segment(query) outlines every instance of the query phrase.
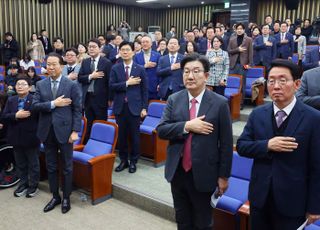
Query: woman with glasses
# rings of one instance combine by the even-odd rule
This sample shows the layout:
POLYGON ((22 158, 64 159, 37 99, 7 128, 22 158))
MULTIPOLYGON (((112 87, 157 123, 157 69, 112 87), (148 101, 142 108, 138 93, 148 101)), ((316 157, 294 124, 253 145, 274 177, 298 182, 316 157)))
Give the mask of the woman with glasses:
POLYGON ((212 40, 211 45, 212 48, 207 50, 206 56, 209 60, 210 64, 210 68, 209 75, 207 82, 207 88, 221 95, 224 95, 224 91, 226 86, 226 82, 229 72, 229 57, 227 52, 222 50, 221 47, 223 43, 222 37, 218 36, 214 36, 212 40))

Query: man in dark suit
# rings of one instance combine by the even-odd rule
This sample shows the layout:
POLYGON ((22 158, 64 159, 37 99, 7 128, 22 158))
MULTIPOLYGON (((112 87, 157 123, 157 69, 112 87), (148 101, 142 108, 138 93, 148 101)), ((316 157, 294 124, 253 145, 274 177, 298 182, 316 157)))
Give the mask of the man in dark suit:
POLYGON ((186 89, 171 95, 168 99, 167 105, 157 129, 160 138, 169 140, 169 145, 167 149, 167 157, 165 169, 165 178, 171 183, 171 187, 176 213, 176 221, 178 225, 178 229, 212 229, 212 208, 210 204, 211 196, 215 190, 219 196, 224 193, 228 186, 228 177, 230 176, 233 146, 232 139, 232 128, 228 102, 225 98, 213 92, 206 89, 206 79, 208 78, 210 65, 206 57, 196 54, 191 54, 184 58, 181 63, 181 68, 184 70, 183 79, 186 89))
POLYGON ((223 42, 222 46, 221 44, 221 49, 225 51, 228 51, 229 38, 227 34, 223 32, 223 29, 221 29, 225 27, 219 26, 214 28, 215 32, 216 37, 217 36, 220 36, 222 38, 223 42))
POLYGON ((159 89, 159 95, 162 100, 166 100, 171 94, 181 90, 184 88, 180 63, 184 56, 178 52, 179 48, 179 42, 177 38, 171 38, 168 42, 168 48, 169 54, 161 57, 158 64, 157 70, 157 74, 160 78, 159 89))
POLYGON ((320 138, 320 130, 316 124, 320 124, 320 112, 304 104, 295 98, 295 92, 299 86, 299 80, 301 72, 298 66, 289 60, 275 59, 272 63, 268 78, 268 91, 273 102, 257 108, 250 114, 248 121, 237 143, 238 153, 242 156, 254 159, 249 189, 250 213, 251 230, 288 230, 297 229, 307 218, 310 223, 320 218, 320 182, 319 178, 320 172, 320 146, 318 142, 320 138))
POLYGON ((142 37, 141 41, 142 45, 142 49, 143 51, 139 53, 134 56, 134 62, 144 67, 146 71, 148 80, 148 99, 150 100, 155 99, 159 99, 158 92, 157 88, 159 84, 159 77, 158 77, 156 72, 159 59, 161 57, 160 53, 156 52, 151 49, 152 42, 151 38, 147 35, 146 35, 142 37))
POLYGON ((82 97, 84 108, 85 115, 87 119, 87 131, 85 140, 88 140, 91 130, 92 124, 94 120, 107 120, 107 113, 108 101, 110 100, 109 83, 109 76, 111 68, 111 62, 106 58, 100 56, 100 44, 99 40, 94 38, 90 40, 88 46, 90 58, 83 60, 78 77, 78 81, 82 84, 82 97))
POLYGON ((110 86, 114 93, 113 111, 116 117, 116 120, 119 127, 119 154, 121 161, 114 171, 118 172, 122 171, 129 166, 129 173, 136 173, 136 166, 140 153, 140 134, 139 136, 140 119, 146 116, 146 111, 148 104, 148 91, 146 73, 143 67, 133 62, 134 48, 132 43, 124 41, 119 46, 121 58, 123 59, 123 63, 119 63, 113 66, 110 75, 110 86), (131 143, 130 166, 128 162, 128 144, 127 142, 130 135, 131 143))
POLYGON ((203 38, 199 44, 199 45, 198 49, 199 47, 198 53, 205 55, 207 51, 207 50, 212 48, 211 46, 213 37, 215 36, 214 28, 212 27, 208 27, 206 31, 206 38, 203 38))
POLYGON ((292 58, 292 57, 294 50, 294 43, 293 36, 291 33, 287 32, 288 25, 286 22, 282 22, 280 26, 280 33, 279 33, 274 36, 276 40, 277 46, 277 57, 280 58, 285 59, 292 58))
POLYGON ((313 107, 318 110, 320 110, 320 77, 319 79, 320 73, 320 67, 318 67, 304 72, 302 76, 301 83, 301 84, 296 94, 297 98, 304 102, 306 104, 313 107))
POLYGON ((115 37, 114 35, 108 35, 106 36, 106 40, 107 44, 104 47, 103 52, 105 55, 105 57, 109 59, 109 57, 111 52, 115 47, 114 43, 115 37))
POLYGON ((160 30, 156 30, 154 33, 155 42, 154 40, 152 43, 152 49, 153 51, 157 51, 161 50, 159 48, 159 43, 162 38, 162 32, 160 30))
POLYGON ((122 36, 120 35, 116 35, 114 41, 114 45, 113 49, 110 50, 109 56, 108 56, 110 61, 114 64, 120 61, 121 60, 119 52, 119 46, 123 40, 122 36))
POLYGON ((273 61, 276 57, 277 53, 277 47, 276 43, 275 38, 269 35, 270 31, 268 23, 262 26, 262 35, 258 36, 254 41, 253 44, 253 48, 258 54, 254 59, 253 61, 255 65, 262 65, 266 67, 267 71, 269 71, 271 65, 272 59, 273 61))
POLYGON ((37 114, 31 111, 31 107, 33 96, 29 93, 32 85, 31 79, 27 77, 18 77, 15 87, 18 95, 9 97, 8 99, 2 115, 2 119, 7 127, 7 140, 9 144, 13 146, 14 155, 20 181, 18 188, 14 192, 14 196, 19 197, 26 194, 26 197, 32 197, 36 195, 38 191, 38 184, 40 175, 39 154, 39 148, 40 142, 36 135, 36 130, 38 119, 37 114))
POLYGON ((61 56, 55 53, 49 53, 47 60, 47 68, 49 77, 44 80, 37 82, 36 90, 33 102, 33 109, 40 112, 40 116, 38 125, 37 136, 44 145, 50 190, 54 196, 44 209, 44 213, 50 211, 57 205, 61 203, 61 199, 59 193, 58 164, 58 149, 60 152, 60 157, 62 162, 63 174, 63 198, 61 208, 62 213, 66 213, 71 209, 70 200, 70 196, 72 191, 73 163, 73 142, 78 139, 78 133, 81 129, 81 99, 80 90, 77 84, 66 77, 62 76, 62 65, 63 61, 61 56))
POLYGON ((42 42, 44 49, 46 55, 47 55, 53 51, 52 46, 50 40, 48 36, 48 32, 44 29, 42 29, 40 33, 41 35, 40 37, 39 35, 39 40, 42 42))

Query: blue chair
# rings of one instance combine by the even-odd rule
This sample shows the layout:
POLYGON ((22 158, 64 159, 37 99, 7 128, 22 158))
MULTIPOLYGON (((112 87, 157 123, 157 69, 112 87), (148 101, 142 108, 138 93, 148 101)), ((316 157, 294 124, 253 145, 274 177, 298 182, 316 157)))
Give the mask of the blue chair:
MULTIPOLYGON (((234 230, 237 224, 239 217, 238 212, 239 208, 248 200, 248 194, 252 165, 254 160, 239 156, 237 152, 234 152, 231 172, 231 176, 229 179, 229 186, 226 192, 220 198, 214 210, 215 226, 216 230, 221 228, 218 226, 232 226, 234 230)), ((230 229, 225 227, 224 229, 230 229)))
POLYGON ((37 75, 42 79, 40 80, 46 79, 46 75, 42 74, 37 75))
POLYGON ((320 230, 320 224, 312 223, 314 224, 311 224, 305 227, 304 229, 307 230, 320 230))
POLYGON ((315 49, 319 51, 319 45, 307 45, 306 47, 306 51, 313 49, 315 49))
POLYGON ((298 64, 299 62, 299 57, 298 53, 294 53, 291 60, 292 60, 293 63, 298 64))
POLYGON ((37 75, 42 75, 41 70, 42 67, 40 66, 35 66, 34 69, 35 67, 35 71, 37 75))
POLYGON ((6 71, 5 73, 5 66, 4 65, 0 65, 0 74, 5 75, 6 71))
POLYGON ((3 82, 4 80, 4 74, 0 73, 0 82, 3 82))
POLYGON ((154 164, 156 167, 162 165, 166 159, 166 150, 168 143, 168 141, 160 139, 157 133, 156 128, 159 123, 164 109, 167 104, 163 101, 152 100, 149 104, 148 109, 148 113, 140 127, 141 152, 142 156, 153 159, 154 164))
POLYGON ((229 101, 230 111, 232 119, 239 119, 240 117, 240 106, 242 94, 241 88, 242 90, 242 76, 237 74, 229 74, 227 81, 225 90, 224 95, 229 101))
POLYGON ((93 122, 89 140, 86 145, 79 145, 74 148, 73 157, 74 167, 73 180, 75 186, 82 188, 90 192, 92 204, 97 204, 111 197, 112 191, 112 174, 115 157, 114 152, 118 136, 118 127, 116 124, 101 120, 97 120, 93 122))
POLYGON ((75 148, 76 146, 80 145, 83 145, 84 141, 85 135, 82 134, 86 133, 87 127, 87 119, 84 117, 82 117, 81 124, 81 131, 78 133, 79 139, 73 143, 75 148))
POLYGON ((34 63, 36 67, 40 67, 39 66, 41 67, 41 62, 38 60, 34 60, 34 63))
MULTIPOLYGON (((258 79, 262 77, 264 80, 265 76, 265 67, 263 66, 254 66, 250 68, 249 68, 246 73, 246 77, 245 94, 245 98, 251 98, 252 96, 252 84, 258 79)), ((255 101, 256 105, 260 105, 264 103, 264 99, 263 101, 264 95, 264 85, 262 85, 258 87, 259 89, 259 94, 256 100, 255 101)))

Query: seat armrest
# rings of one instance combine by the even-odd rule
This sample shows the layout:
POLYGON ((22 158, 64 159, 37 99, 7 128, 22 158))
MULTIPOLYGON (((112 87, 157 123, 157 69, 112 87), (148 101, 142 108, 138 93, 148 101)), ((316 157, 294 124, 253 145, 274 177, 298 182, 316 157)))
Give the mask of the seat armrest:
POLYGON ((74 147, 73 145, 73 150, 76 151, 80 151, 80 152, 84 149, 84 145, 75 145, 74 147))
POLYGON ((92 165, 96 164, 105 160, 111 159, 115 158, 115 154, 114 153, 110 153, 108 154, 104 154, 93 158, 88 161, 89 164, 92 165))
POLYGON ((239 208, 238 212, 245 215, 249 216, 250 214, 250 205, 249 201, 247 201, 239 208))

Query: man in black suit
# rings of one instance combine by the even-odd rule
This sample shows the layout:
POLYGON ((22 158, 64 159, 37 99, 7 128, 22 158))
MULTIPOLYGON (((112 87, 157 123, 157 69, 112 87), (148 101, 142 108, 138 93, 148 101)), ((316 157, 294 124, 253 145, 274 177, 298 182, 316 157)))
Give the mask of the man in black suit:
POLYGON ((87 126, 86 141, 89 138, 93 121, 96 120, 107 120, 107 110, 109 98, 109 75, 111 68, 111 62, 107 58, 100 56, 100 44, 99 40, 94 38, 90 40, 88 46, 90 58, 83 60, 78 77, 78 80, 82 85, 83 100, 85 115, 87 119, 87 126))
POLYGON ((161 121, 157 128, 158 133, 160 138, 169 140, 169 145, 167 149, 167 157, 165 171, 165 178, 171 183, 171 187, 176 213, 176 221, 178 225, 178 229, 212 229, 213 222, 212 217, 212 208, 210 204, 211 196, 216 189, 216 195, 222 195, 228 187, 228 178, 230 175, 233 149, 232 132, 232 127, 228 102, 225 98, 213 92, 206 89, 206 79, 208 78, 210 65, 206 57, 196 54, 191 54, 183 59, 180 66, 183 70, 183 81, 186 89, 178 92, 169 96, 161 121))
POLYGON ((117 123, 119 126, 119 154, 121 162, 115 170, 116 172, 120 172, 129 166, 129 172, 132 173, 136 172, 136 166, 140 153, 140 134, 139 136, 140 119, 146 116, 147 112, 146 111, 148 104, 148 84, 145 69, 141 66, 133 62, 134 50, 133 44, 125 41, 120 44, 119 48, 121 57, 123 59, 123 63, 115 64, 112 68, 110 76, 110 87, 114 92, 114 97, 113 110, 115 114, 117 123), (128 163, 128 136, 130 136, 131 143, 130 166, 128 163))
POLYGON ((47 55, 53 51, 52 46, 50 40, 48 36, 48 32, 44 29, 42 29, 40 33, 41 35, 38 39, 42 42, 44 49, 46 55, 47 55))
POLYGON ((36 195, 38 191, 38 185, 40 172, 39 157, 39 148, 40 142, 36 135, 37 123, 38 122, 37 115, 33 112, 31 112, 31 106, 33 97, 30 93, 32 83, 30 78, 26 77, 18 77, 15 87, 18 95, 10 97, 8 99, 2 116, 4 121, 7 126, 7 140, 9 144, 13 146, 15 160, 20 180, 19 186, 14 192, 14 196, 19 197, 26 194, 26 197, 32 197, 36 195))
POLYGON ((61 56, 55 53, 49 53, 47 60, 47 70, 50 77, 37 82, 36 90, 33 102, 33 109, 40 112, 37 135, 41 142, 44 144, 50 189, 53 195, 53 199, 44 207, 44 212, 51 211, 57 205, 61 203, 61 199, 59 193, 58 166, 58 149, 60 152, 60 157, 62 162, 63 174, 63 198, 61 208, 62 213, 66 213, 71 209, 70 202, 70 196, 72 191, 73 163, 73 142, 78 139, 78 133, 81 129, 81 99, 80 90, 76 82, 72 81, 66 77, 62 75, 62 65, 63 61, 61 56))

